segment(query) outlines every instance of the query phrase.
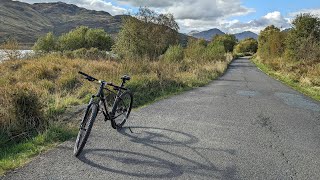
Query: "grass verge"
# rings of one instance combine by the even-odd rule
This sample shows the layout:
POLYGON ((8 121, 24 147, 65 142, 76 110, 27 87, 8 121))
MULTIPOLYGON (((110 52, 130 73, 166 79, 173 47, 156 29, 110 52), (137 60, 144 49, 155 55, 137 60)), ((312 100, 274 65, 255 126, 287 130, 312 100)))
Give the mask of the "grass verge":
POLYGON ((287 75, 284 73, 280 71, 276 71, 267 65, 262 63, 256 59, 252 57, 251 61, 261 70, 265 73, 274 78, 280 81, 298 91, 318 101, 320 101, 320 91, 319 87, 318 87, 303 85, 300 83, 292 79, 287 75))
POLYGON ((1 145, 0 150, 0 175, 3 175, 6 171, 14 169, 18 167, 22 166, 30 161, 32 157, 44 152, 53 147, 54 147, 60 143, 65 141, 77 135, 77 128, 71 125, 53 125, 43 133, 36 136, 30 139, 23 140, 22 142, 16 143, 12 142, 5 145, 6 146, 1 145))

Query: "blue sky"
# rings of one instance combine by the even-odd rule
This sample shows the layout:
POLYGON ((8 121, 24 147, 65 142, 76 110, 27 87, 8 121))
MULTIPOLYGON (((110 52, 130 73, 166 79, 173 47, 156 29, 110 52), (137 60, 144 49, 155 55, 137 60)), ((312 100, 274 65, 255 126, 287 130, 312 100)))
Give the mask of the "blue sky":
POLYGON ((121 14, 134 13, 141 6, 146 6, 160 13, 171 13, 175 16, 180 28, 180 32, 186 33, 192 30, 197 30, 201 31, 213 28, 218 28, 227 33, 235 33, 245 31, 251 31, 258 33, 267 26, 272 24, 282 29, 289 28, 291 20, 292 20, 296 14, 308 12, 320 17, 320 0, 271 0, 267 1, 251 0, 181 0, 177 1, 169 0, 18 0, 29 3, 52 2, 61 1, 89 9, 106 11, 114 15, 121 14))
POLYGON ((318 0, 271 0, 267 1, 251 0, 242 0, 243 5, 250 8, 254 8, 256 12, 253 13, 246 16, 240 17, 237 19, 244 21, 249 21, 253 19, 256 19, 265 15, 270 12, 277 11, 278 11, 284 16, 288 16, 293 12, 297 12, 303 9, 320 9, 320 1, 318 0))

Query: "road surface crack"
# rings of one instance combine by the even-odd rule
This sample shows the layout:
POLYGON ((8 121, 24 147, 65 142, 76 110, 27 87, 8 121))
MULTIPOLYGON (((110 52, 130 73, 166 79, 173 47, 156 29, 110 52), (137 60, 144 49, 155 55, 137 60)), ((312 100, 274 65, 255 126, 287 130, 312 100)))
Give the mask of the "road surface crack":
POLYGON ((264 129, 271 134, 273 138, 268 142, 269 144, 270 145, 266 147, 268 147, 277 153, 282 160, 286 165, 286 168, 289 170, 285 172, 286 176, 290 178, 291 179, 296 179, 297 175, 297 172, 293 164, 291 163, 288 155, 289 151, 285 149, 284 145, 283 138, 281 138, 280 134, 276 129, 274 125, 273 125, 270 117, 265 116, 261 113, 257 118, 253 125, 257 125, 261 128, 264 129))

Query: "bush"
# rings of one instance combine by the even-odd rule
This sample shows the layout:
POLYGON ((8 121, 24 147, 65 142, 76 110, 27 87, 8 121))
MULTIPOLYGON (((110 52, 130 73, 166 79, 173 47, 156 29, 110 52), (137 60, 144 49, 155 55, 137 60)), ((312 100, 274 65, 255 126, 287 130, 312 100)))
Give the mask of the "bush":
POLYGON ((110 51, 112 46, 113 42, 112 38, 102 29, 88 29, 85 35, 85 40, 86 48, 96 48, 99 50, 110 51))
POLYGON ((85 59, 86 58, 87 50, 86 48, 79 48, 81 49, 74 50, 72 53, 74 58, 80 58, 85 59))
POLYGON ((216 41, 222 43, 226 52, 233 52, 234 46, 236 45, 237 41, 236 37, 233 35, 229 34, 226 34, 222 35, 216 35, 213 39, 213 41, 216 41))
POLYGON ((288 58, 298 61, 304 61, 308 63, 320 62, 320 25, 320 19, 317 17, 310 14, 300 14, 294 19, 292 23, 293 25, 292 29, 288 33, 288 35, 285 42, 286 46, 286 54, 288 58))
POLYGON ((225 51, 224 44, 222 42, 216 41, 212 41, 214 42, 209 43, 204 54, 203 55, 204 57, 202 58, 208 61, 218 61, 224 59, 225 51))
POLYGON ((86 47, 85 35, 89 28, 84 26, 81 26, 74 29, 67 33, 62 35, 59 37, 58 42, 59 50, 74 50, 86 47))
POLYGON ((57 49, 57 43, 56 39, 53 34, 54 33, 50 32, 48 33, 44 36, 39 38, 33 47, 33 50, 36 51, 42 51, 46 53, 53 51, 56 51, 57 49))
POLYGON ((258 47, 258 43, 257 40, 256 40, 252 38, 248 38, 246 39, 245 39, 239 42, 239 44, 237 44, 234 50, 235 53, 237 54, 252 55, 257 52, 258 47))
POLYGON ((170 46, 164 55, 164 61, 169 62, 179 62, 183 61, 184 57, 184 49, 179 45, 173 45, 175 46, 170 46))
POLYGON ((112 48, 114 52, 122 57, 136 59, 146 58, 149 59, 156 59, 165 52, 170 45, 173 45, 178 43, 179 38, 177 30, 179 29, 177 24, 174 19, 172 15, 168 14, 158 14, 151 10, 146 8, 140 8, 136 18, 132 17, 126 17, 123 22, 124 22, 121 30, 118 35, 117 40, 113 48, 112 48))
POLYGON ((206 49, 206 41, 202 39, 198 40, 190 39, 192 40, 189 40, 187 47, 185 50, 185 58, 194 62, 194 63, 203 61, 203 54, 205 53, 206 49))
POLYGON ((276 58, 281 57, 285 49, 284 38, 285 40, 285 32, 281 32, 280 29, 275 27, 275 26, 272 25, 265 28, 265 29, 261 31, 259 36, 258 39, 258 54, 263 58, 268 58, 272 57, 276 58))
POLYGON ((41 101, 39 95, 33 89, 30 85, 22 84, 18 84, 16 89, 3 89, 1 90, 3 94, 0 98, 1 111, 0 112, 0 133, 4 134, 10 138, 16 138, 27 137, 35 133, 44 131, 48 125, 48 122, 45 117, 43 109, 44 109, 44 105, 41 101))
POLYGON ((102 51, 102 50, 106 51, 106 50, 110 51, 113 44, 112 38, 102 29, 92 29, 85 26, 81 26, 76 28, 65 34, 61 35, 57 40, 51 32, 42 37, 38 39, 33 48, 36 51, 44 52, 46 53, 54 51, 70 51, 77 50, 82 48, 86 48, 88 49, 92 48, 96 48, 102 51))

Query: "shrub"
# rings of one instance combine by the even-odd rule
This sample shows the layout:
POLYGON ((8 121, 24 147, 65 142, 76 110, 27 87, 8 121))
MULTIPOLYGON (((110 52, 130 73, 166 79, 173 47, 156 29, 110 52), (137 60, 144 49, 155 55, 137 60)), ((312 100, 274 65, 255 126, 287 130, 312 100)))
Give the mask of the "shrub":
POLYGON ((164 55, 164 61, 169 62, 179 62, 183 61, 184 57, 184 52, 183 48, 179 45, 173 45, 175 46, 170 46, 164 55))
POLYGON ((112 47, 113 42, 112 38, 102 29, 88 29, 85 35, 85 40, 86 48, 96 48, 100 50, 109 51, 111 50, 111 45, 112 47))
POLYGON ((194 63, 199 62, 201 62, 204 54, 206 50, 206 41, 202 39, 198 40, 190 39, 192 40, 189 40, 187 47, 185 50, 185 58, 190 60, 194 62, 194 63))
POLYGON ((73 53, 73 57, 76 58, 82 58, 82 59, 86 58, 87 50, 86 48, 79 48, 81 49, 74 50, 73 53))
POLYGON ((300 14, 294 19, 292 23, 293 25, 292 29, 288 33, 285 43, 287 48, 286 47, 286 52, 287 58, 289 58, 298 61, 296 60, 304 61, 309 63, 316 62, 320 62, 320 52, 319 54, 320 48, 320 19, 317 17, 310 14, 300 14))
POLYGON ((102 59, 106 58, 106 52, 104 51, 99 51, 99 49, 97 48, 89 48, 91 49, 87 50, 86 54, 86 58, 95 60, 102 59))
POLYGON ((117 54, 123 57, 137 59, 146 58, 151 59, 155 59, 164 53, 170 45, 178 44, 178 39, 179 37, 177 31, 179 28, 172 15, 168 14, 158 14, 151 10, 146 8, 140 8, 136 18, 132 17, 126 17, 123 22, 124 22, 121 30, 118 35, 117 40, 115 44, 112 49, 117 54))
POLYGON ((0 88, 3 94, 0 97, 0 103, 1 107, 0 114, 0 133, 4 134, 10 138, 22 137, 27 137, 37 132, 41 132, 46 129, 48 125, 48 121, 45 117, 43 109, 44 109, 44 104, 41 102, 40 97, 34 89, 30 85, 26 84, 18 84, 15 89, 10 89, 0 88))
POLYGON ((47 53, 52 51, 56 51, 57 49, 57 43, 56 39, 51 31, 44 36, 39 38, 35 44, 34 43, 33 50, 36 51, 41 51, 47 53))
POLYGON ((71 51, 83 48, 97 48, 100 50, 111 50, 111 46, 113 45, 113 41, 111 37, 102 29, 91 29, 85 26, 81 26, 73 29, 69 32, 62 35, 56 39, 51 32, 44 36, 39 38, 35 44, 33 49, 37 51, 47 52, 56 51, 71 51))
POLYGON ((39 132, 44 131, 47 126, 48 125, 43 113, 43 105, 40 100, 38 95, 34 91, 27 89, 20 89, 19 87, 15 93, 12 100, 13 104, 16 121, 14 130, 16 134, 21 134, 22 132, 31 133, 34 131, 39 132))
POLYGON ((251 55, 257 52, 258 47, 258 43, 257 40, 256 40, 252 38, 248 38, 246 39, 245 39, 239 42, 239 44, 237 44, 234 50, 235 53, 238 54, 251 55))
POLYGON ((229 34, 226 34, 222 35, 216 35, 213 39, 213 41, 216 41, 222 43, 226 52, 233 52, 234 46, 236 45, 237 41, 236 37, 233 35, 229 34))
POLYGON ((261 31, 259 36, 258 39, 258 55, 264 58, 268 58, 272 57, 276 58, 282 56, 283 53, 285 49, 284 39, 286 34, 284 32, 280 32, 280 29, 275 27, 275 26, 272 25, 265 28, 265 29, 261 31))
POLYGON ((204 56, 203 58, 208 61, 215 61, 224 59, 225 51, 224 44, 222 42, 216 41, 212 41, 214 42, 209 43, 204 54, 204 56))

